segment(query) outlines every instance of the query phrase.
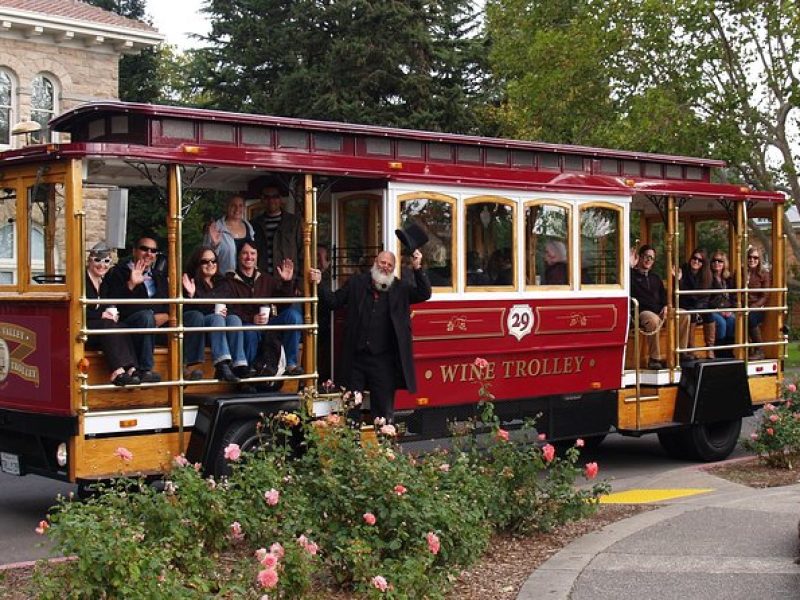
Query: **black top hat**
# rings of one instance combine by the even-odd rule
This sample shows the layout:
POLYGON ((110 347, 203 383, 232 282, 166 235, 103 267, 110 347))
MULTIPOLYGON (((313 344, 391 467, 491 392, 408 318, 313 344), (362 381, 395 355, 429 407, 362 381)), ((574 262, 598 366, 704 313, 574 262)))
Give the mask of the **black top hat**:
POLYGON ((406 225, 404 229, 399 229, 395 230, 396 236, 409 252, 411 252, 423 246, 428 242, 429 238, 427 234, 420 226, 412 222, 406 225))

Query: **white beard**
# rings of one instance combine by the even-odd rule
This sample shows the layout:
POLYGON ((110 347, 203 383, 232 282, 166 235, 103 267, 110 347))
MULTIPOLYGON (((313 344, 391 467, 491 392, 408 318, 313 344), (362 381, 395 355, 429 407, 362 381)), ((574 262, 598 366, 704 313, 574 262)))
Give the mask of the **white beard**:
POLYGON ((377 266, 373 265, 371 269, 371 276, 375 289, 381 292, 386 292, 394 281, 394 274, 383 274, 377 266))

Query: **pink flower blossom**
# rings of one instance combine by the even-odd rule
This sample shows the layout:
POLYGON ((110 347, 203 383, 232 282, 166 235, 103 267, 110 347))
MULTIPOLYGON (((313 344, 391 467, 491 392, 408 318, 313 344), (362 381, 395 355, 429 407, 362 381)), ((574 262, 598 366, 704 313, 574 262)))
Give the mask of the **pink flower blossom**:
POLYGON ((114 455, 118 457, 122 460, 127 463, 133 459, 133 455, 131 451, 124 447, 119 447, 115 450, 114 455))
POLYGON ((428 532, 426 535, 426 539, 429 551, 433 554, 438 554, 440 547, 440 541, 437 535, 433 532, 428 532))
POLYGON ((496 439, 499 441, 503 441, 505 442, 509 441, 509 435, 508 431, 501 428, 497 431, 496 435, 496 439))
POLYGON ((241 525, 238 521, 234 521, 230 526, 231 536, 236 540, 240 540, 244 538, 244 536, 241 525))
POLYGON ((363 400, 363 396, 362 392, 358 391, 356 391, 353 396, 354 400, 353 399, 354 406, 359 406, 362 404, 363 400))
POLYGON ((787 387, 787 390, 791 393, 793 393, 797 391, 797 387, 794 383, 790 383, 787 387))
POLYGON ((599 469, 598 464, 595 462, 586 463, 584 472, 586 479, 590 480, 595 478, 597 476, 599 469))
POLYGON ((368 512, 363 514, 363 519, 366 524, 371 526, 376 524, 376 518, 374 514, 370 512, 368 512))
POLYGON ((271 568, 267 568, 260 571, 257 576, 257 581, 259 585, 264 588, 271 589, 277 586, 278 582, 278 575, 276 570, 271 568))
POLYGON ((259 562, 263 561, 266 556, 267 556, 268 552, 264 547, 257 549, 254 554, 255 558, 259 562))
POLYGON ((280 559, 284 557, 285 551, 283 547, 279 542, 274 542, 270 547, 270 553, 273 554, 280 559))
POLYGON ((750 437, 753 440, 757 440, 759 436, 758 435, 757 433, 752 433, 751 432, 750 437))
POLYGON ((241 450, 238 444, 231 443, 225 447, 224 452, 224 458, 229 461, 238 461, 241 455, 241 450))
POLYGON ((181 467, 185 467, 189 466, 189 462, 183 454, 180 454, 173 457, 173 461, 175 465, 181 467))
POLYGON ((386 592, 388 588, 388 582, 383 576, 377 575, 372 578, 371 581, 372 586, 382 592, 386 592))
POLYGON ((401 484, 397 484, 393 489, 394 493, 399 496, 403 495, 407 492, 407 488, 401 484))
POLYGON ((489 364, 487 360, 483 358, 476 358, 474 362, 474 365, 480 369, 484 369, 488 368, 489 364))
POLYGON ((380 429, 380 433, 388 437, 396 437, 397 433, 395 426, 391 424, 385 424, 380 429))
POLYGON ((773 428, 767 428, 766 431, 767 434, 771 436, 774 435, 774 431, 773 428))
POLYGON ((444 463, 439 466, 439 471, 444 472, 449 472, 450 468, 450 467, 449 463, 444 463))
POLYGON ((298 544, 309 554, 313 556, 317 554, 319 548, 317 544, 310 540, 304 535, 301 534, 297 539, 298 544))
POLYGON ((280 492, 273 488, 268 491, 264 493, 264 497, 268 505, 273 506, 278 505, 280 497, 280 492))
POLYGON ((279 558, 273 554, 267 553, 259 562, 266 568, 278 569, 277 568, 279 562, 279 558))
POLYGON ((550 444, 545 444, 542 448, 542 452, 544 460, 549 463, 554 459, 555 455, 555 447, 550 444))
POLYGON ((764 411, 767 412, 774 411, 776 408, 773 404, 769 403, 764 406, 764 411))
POLYGON ((539 433, 537 437, 539 441, 545 441, 547 438, 545 433, 539 433))
POLYGON ((50 526, 47 520, 41 520, 38 525, 35 529, 35 532, 39 535, 44 535, 47 530, 50 526))
POLYGON ((775 421, 776 423, 779 419, 779 417, 777 414, 773 414, 769 416, 769 420, 774 423, 775 421))
POLYGON ((585 446, 585 442, 582 438, 578 438, 575 443, 575 446, 578 448, 582 448, 585 446))

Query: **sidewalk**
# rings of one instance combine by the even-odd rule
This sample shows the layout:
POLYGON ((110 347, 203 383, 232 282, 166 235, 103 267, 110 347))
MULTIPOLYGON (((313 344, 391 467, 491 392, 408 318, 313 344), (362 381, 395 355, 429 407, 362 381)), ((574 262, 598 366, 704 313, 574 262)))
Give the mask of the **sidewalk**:
POLYGON ((621 598, 680 600, 800 598, 800 566, 794 562, 798 555, 798 522, 800 518, 800 484, 768 489, 753 489, 712 476, 694 465, 656 476, 627 480, 625 487, 613 491, 618 492, 631 488, 648 489, 698 488, 712 491, 661 502, 659 508, 610 525, 575 541, 538 568, 520 589, 518 600, 562 599, 581 600, 617 600, 621 598))

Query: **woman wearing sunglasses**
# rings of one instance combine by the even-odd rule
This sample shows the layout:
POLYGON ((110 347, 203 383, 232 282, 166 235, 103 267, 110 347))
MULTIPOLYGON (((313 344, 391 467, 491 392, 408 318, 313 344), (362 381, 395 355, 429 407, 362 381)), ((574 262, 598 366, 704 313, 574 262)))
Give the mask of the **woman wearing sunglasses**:
MULTIPOLYGON (((681 267, 678 274, 680 291, 709 289, 711 280, 710 272, 708 268, 705 250, 695 249, 691 254, 688 262, 681 267)), ((704 325, 711 322, 710 315, 682 314, 679 320, 679 344, 681 348, 687 348, 691 346, 690 334, 693 330, 692 323, 697 322, 703 322, 706 335, 706 345, 710 346, 714 344, 713 332, 709 343, 709 331, 704 325)), ((681 294, 679 300, 679 307, 684 310, 696 310, 708 308, 708 295, 685 295, 681 294)), ((682 353, 681 362, 696 359, 693 353, 682 353)))
MULTIPOLYGON (((201 368, 193 368, 202 364, 204 359, 205 340, 209 340, 215 372, 215 378, 231 382, 238 382, 239 378, 234 371, 246 371, 248 367, 243 347, 243 333, 240 329, 231 331, 195 332, 186 332, 184 346, 185 378, 191 380, 201 379, 203 375, 201 368)), ((230 286, 226 278, 219 274, 217 255, 210 247, 201 247, 191 255, 182 279, 185 297, 190 298, 217 299, 231 297, 230 286)), ((188 328, 213 327, 242 327, 242 322, 238 316, 229 312, 223 303, 211 304, 186 304, 183 316, 184 326, 188 328)))
MULTIPOLYGON (((751 247, 747 253, 747 273, 748 289, 770 288, 770 274, 762 262, 759 249, 751 247)), ((749 312, 748 329, 751 343, 758 344, 762 343, 761 325, 764 321, 765 311, 749 312)), ((768 292, 757 292, 749 291, 748 296, 748 308, 761 308, 767 305, 768 292)), ((749 357, 756 360, 765 358, 763 348, 759 347, 750 348, 749 357)))
MULTIPOLYGON (((717 345, 729 345, 734 343, 735 321, 735 315, 729 309, 735 306, 734 300, 731 294, 723 291, 734 287, 731 277, 727 255, 721 251, 716 251, 712 256, 710 264, 711 276, 711 289, 722 291, 709 297, 709 307, 720 311, 711 314, 714 329, 711 344, 706 340, 708 345, 713 345, 713 336, 715 334, 717 345)), ((720 351, 719 355, 731 356, 730 351, 720 351)))
MULTIPOLYGON (((136 356, 131 337, 126 334, 109 334, 105 335, 90 336, 86 344, 87 348, 102 350, 110 372, 110 381, 117 386, 137 385, 141 382, 136 374, 137 368, 136 356)), ((86 281, 86 298, 91 299, 108 298, 103 281, 112 264, 111 249, 103 242, 99 242, 89 251, 85 275, 86 281)), ((86 305, 87 325, 88 329, 108 329, 122 327, 118 324, 119 314, 115 307, 108 305, 86 305)))

